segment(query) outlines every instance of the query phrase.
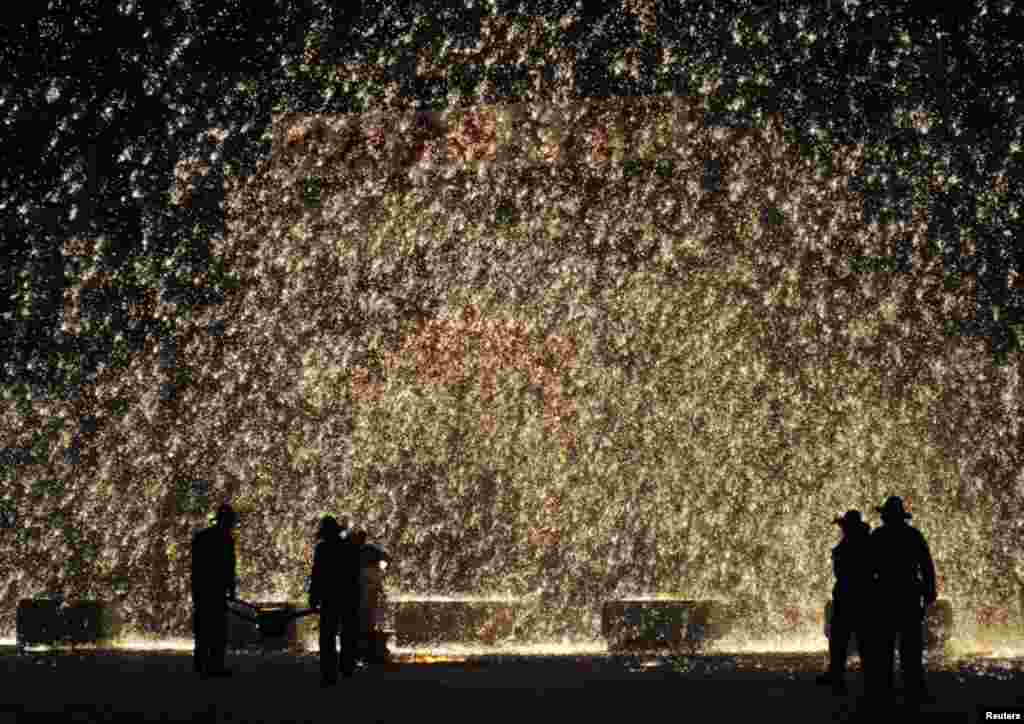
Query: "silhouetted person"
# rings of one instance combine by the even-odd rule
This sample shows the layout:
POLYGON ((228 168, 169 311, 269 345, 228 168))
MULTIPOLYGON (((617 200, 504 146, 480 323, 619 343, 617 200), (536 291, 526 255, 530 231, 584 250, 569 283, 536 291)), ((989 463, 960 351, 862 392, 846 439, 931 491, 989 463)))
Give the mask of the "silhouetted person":
POLYGON ((315 549, 309 596, 310 608, 320 608, 320 630, 319 634, 321 686, 336 684, 339 670, 339 659, 336 643, 340 624, 341 630, 341 647, 340 670, 347 678, 355 672, 355 637, 358 625, 358 587, 359 565, 358 548, 341 537, 342 530, 334 516, 325 516, 321 521, 318 533, 319 542, 315 549))
POLYGON ((376 658, 375 618, 382 572, 381 563, 390 561, 390 557, 380 548, 367 542, 369 536, 365 530, 360 529, 352 533, 352 543, 358 548, 360 574, 359 583, 359 606, 357 658, 368 664, 376 658))
POLYGON ((237 521, 237 515, 230 505, 224 504, 217 510, 215 525, 198 532, 193 538, 191 553, 191 590, 193 606, 193 624, 195 641, 194 666, 202 678, 231 675, 225 667, 225 657, 227 645, 227 601, 236 599, 237 591, 235 544, 232 533, 237 521))
POLYGON ((927 608, 936 601, 936 574, 928 545, 922 533, 906 523, 912 516, 905 511, 901 497, 892 496, 878 509, 884 523, 872 532, 870 538, 875 585, 874 650, 870 657, 868 676, 872 696, 884 696, 892 690, 895 640, 899 636, 902 677, 907 696, 919 699, 926 695, 922 658, 924 645, 923 626, 927 608))
POLYGON ((845 677, 850 637, 856 634, 861 660, 865 659, 865 642, 868 637, 866 626, 865 606, 871 593, 872 575, 869 546, 870 526, 863 522, 859 510, 849 510, 843 517, 834 519, 834 523, 840 526, 843 538, 832 550, 833 569, 836 581, 833 589, 829 644, 830 662, 828 673, 818 678, 818 683, 831 684, 836 693, 846 693, 845 677))

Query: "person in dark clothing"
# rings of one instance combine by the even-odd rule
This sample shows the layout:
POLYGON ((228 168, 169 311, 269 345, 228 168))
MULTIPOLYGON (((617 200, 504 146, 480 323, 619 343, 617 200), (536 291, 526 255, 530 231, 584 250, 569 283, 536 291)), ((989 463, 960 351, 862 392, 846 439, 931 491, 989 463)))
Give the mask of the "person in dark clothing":
POLYGON ((840 527, 844 538, 832 549, 833 570, 836 580, 833 590, 829 643, 830 661, 829 672, 817 678, 819 683, 832 685, 834 691, 839 694, 846 692, 845 678, 848 650, 851 637, 855 635, 862 660, 865 656, 866 625, 865 606, 871 587, 871 572, 868 547, 869 543, 870 526, 863 522, 859 510, 849 510, 843 517, 833 519, 840 527))
POLYGON ((908 524, 911 514, 905 511, 901 497, 892 496, 878 509, 884 523, 872 532, 870 538, 877 610, 874 622, 872 664, 869 671, 869 690, 873 697, 885 696, 892 691, 895 641, 899 637, 902 677, 907 697, 918 699, 926 697, 922 659, 924 644, 923 637, 924 619, 927 608, 936 601, 936 573, 928 545, 922 533, 908 524))
POLYGON ((315 548, 309 595, 310 608, 320 608, 320 632, 319 636, 321 679, 321 686, 329 686, 337 683, 339 667, 344 676, 350 677, 354 672, 359 599, 358 595, 359 557, 358 548, 341 536, 341 528, 334 516, 324 516, 317 535, 320 541, 315 548), (341 648, 340 665, 336 643, 340 626, 341 630, 341 648))
POLYGON ((360 574, 359 581, 359 613, 357 658, 365 664, 369 664, 378 660, 376 632, 377 607, 380 603, 383 570, 390 561, 390 556, 379 547, 368 543, 368 533, 360 528, 352 533, 351 540, 358 550, 360 574))
POLYGON ((232 532, 237 522, 237 515, 230 505, 224 504, 217 510, 215 525, 200 531, 193 538, 191 552, 191 591, 193 606, 193 625, 195 641, 194 656, 194 668, 201 677, 226 676, 232 673, 224 667, 227 644, 227 602, 237 598, 236 560, 235 545, 232 532))
POLYGON ((351 532, 349 540, 356 550, 358 562, 358 602, 355 635, 355 658, 357 662, 367 663, 368 653, 368 614, 366 597, 367 589, 367 583, 365 569, 369 564, 369 548, 367 541, 368 536, 365 530, 357 529, 351 532))

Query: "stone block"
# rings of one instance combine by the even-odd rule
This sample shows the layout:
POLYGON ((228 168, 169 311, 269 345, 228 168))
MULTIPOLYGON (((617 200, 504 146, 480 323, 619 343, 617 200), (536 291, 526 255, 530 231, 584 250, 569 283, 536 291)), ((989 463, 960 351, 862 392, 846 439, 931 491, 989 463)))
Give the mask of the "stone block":
POLYGON ((655 600, 633 599, 606 602, 602 610, 602 633, 612 651, 669 650, 690 650, 699 648, 725 635, 731 629, 732 619, 728 606, 722 602, 710 600, 655 600))
POLYGON ((502 639, 513 637, 521 605, 516 601, 430 600, 405 600, 391 602, 397 645, 404 646, 437 644, 448 642, 473 643, 493 645, 502 639))

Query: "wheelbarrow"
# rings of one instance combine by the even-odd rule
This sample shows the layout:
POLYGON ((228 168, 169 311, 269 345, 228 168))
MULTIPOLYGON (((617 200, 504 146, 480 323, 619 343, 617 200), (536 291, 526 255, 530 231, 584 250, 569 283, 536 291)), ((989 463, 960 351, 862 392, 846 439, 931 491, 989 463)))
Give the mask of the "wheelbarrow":
MULTIPOLYGON (((229 601, 228 610, 238 617, 256 625, 258 633, 265 647, 273 641, 280 641, 288 636, 288 628, 292 621, 308 615, 321 613, 319 608, 310 608, 299 610, 288 608, 267 610, 255 604, 236 599, 229 601)), ((387 647, 387 640, 390 634, 386 631, 379 631, 374 627, 359 636, 356 643, 358 659, 366 663, 389 663, 390 653, 387 647)))
POLYGON ((265 639, 282 637, 287 634, 289 624, 296 619, 319 612, 319 608, 309 608, 300 610, 284 609, 265 610, 255 604, 246 602, 239 599, 233 599, 230 603, 241 605, 241 609, 234 606, 229 606, 229 610, 237 616, 252 623, 256 624, 260 636, 265 639))

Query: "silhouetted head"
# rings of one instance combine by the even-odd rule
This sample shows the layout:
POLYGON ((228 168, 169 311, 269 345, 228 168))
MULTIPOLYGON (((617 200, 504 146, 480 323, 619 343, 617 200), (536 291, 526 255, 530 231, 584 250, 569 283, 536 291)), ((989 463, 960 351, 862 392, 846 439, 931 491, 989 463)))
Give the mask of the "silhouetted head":
POLYGON ((329 538, 338 536, 341 532, 341 528, 336 518, 330 515, 326 515, 321 519, 317 535, 319 539, 325 540, 329 538))
POLYGON ((231 505, 227 504, 223 504, 218 509, 216 513, 216 524, 223 528, 230 529, 234 528, 237 523, 238 517, 231 505))
POLYGON ((860 511, 853 509, 846 512, 842 517, 837 517, 832 522, 840 526, 844 534, 851 535, 868 532, 870 528, 862 519, 860 511))
POLYGON ((903 502, 901 497, 897 496, 890 496, 881 507, 875 508, 879 512, 884 522, 902 522, 912 518, 911 514, 905 511, 903 502))

